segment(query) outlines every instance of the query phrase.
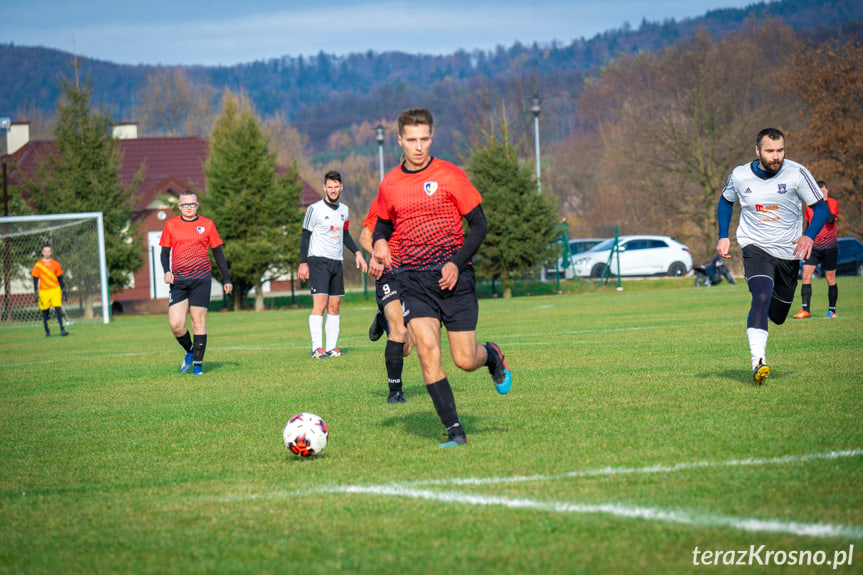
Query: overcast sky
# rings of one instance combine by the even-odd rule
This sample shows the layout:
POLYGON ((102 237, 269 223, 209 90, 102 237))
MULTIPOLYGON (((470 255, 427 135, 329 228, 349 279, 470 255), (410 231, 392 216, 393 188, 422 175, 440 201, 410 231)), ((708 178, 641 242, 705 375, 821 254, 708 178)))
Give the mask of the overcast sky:
POLYGON ((279 1, 251 0, 81 0, 0 0, 0 42, 24 46, 50 47, 96 59, 129 64, 229 65, 284 56, 314 55, 320 51, 338 55, 361 52, 397 50, 410 53, 447 54, 460 50, 490 50, 499 45, 509 47, 515 42, 548 44, 554 39, 565 44, 628 24, 637 29, 643 19, 653 22, 691 18, 719 8, 738 8, 756 3, 752 0, 439 0, 420 3, 357 0, 279 1))

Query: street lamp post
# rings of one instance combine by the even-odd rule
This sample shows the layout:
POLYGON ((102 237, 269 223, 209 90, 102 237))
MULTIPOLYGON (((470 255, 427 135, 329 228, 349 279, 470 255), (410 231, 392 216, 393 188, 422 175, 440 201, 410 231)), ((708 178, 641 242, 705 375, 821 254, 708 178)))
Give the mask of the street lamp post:
POLYGON ((376 132, 376 139, 378 144, 379 150, 379 161, 380 179, 382 182, 384 175, 384 157, 383 153, 384 135, 384 127, 380 124, 375 128, 376 132))
MULTIPOLYGON (((3 147, 2 150, 2 186, 3 216, 9 216, 8 201, 8 173, 7 169, 8 141, 8 136, 11 125, 11 118, 4 117, 0 119, 0 132, 2 132, 3 147)), ((4 311, 3 318, 8 321, 11 320, 11 270, 10 239, 7 233, 6 226, 9 224, 4 224, 4 311)))
POLYGON ((0 120, 0 132, 2 132, 3 147, 2 150, 2 178, 3 210, 3 216, 8 216, 8 202, 7 179, 7 164, 8 144, 8 134, 11 127, 11 119, 7 117, 2 117, 0 120))
POLYGON ((531 109, 534 119, 535 145, 536 169, 536 176, 538 193, 542 193, 541 180, 541 166, 540 145, 539 122, 539 118, 541 111, 541 97, 537 94, 534 95, 531 99, 531 109))

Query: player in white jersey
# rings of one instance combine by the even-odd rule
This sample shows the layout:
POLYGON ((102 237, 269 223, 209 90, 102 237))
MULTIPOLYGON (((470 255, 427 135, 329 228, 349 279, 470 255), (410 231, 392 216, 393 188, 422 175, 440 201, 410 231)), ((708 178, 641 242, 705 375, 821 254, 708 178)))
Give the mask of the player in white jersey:
POLYGON ((785 136, 780 130, 769 128, 758 132, 755 149, 757 160, 737 167, 732 172, 720 197, 717 213, 719 228, 717 251, 722 258, 729 258, 730 241, 728 235, 734 203, 739 202, 741 207, 740 223, 737 229, 737 240, 742 249, 745 275, 752 297, 747 323, 747 331, 755 384, 764 384, 771 370, 766 362, 766 346, 768 335, 768 319, 777 324, 784 323, 794 298, 800 260, 809 257, 814 239, 830 214, 818 185, 808 170, 801 164, 785 159, 785 136), (801 235, 804 203, 813 209, 813 218, 805 234, 801 235))
POLYGON ((337 346, 340 329, 340 304, 344 291, 342 244, 355 254, 356 267, 366 273, 367 263, 349 233, 349 210, 347 205, 338 201, 343 188, 340 172, 330 171, 325 174, 323 187, 324 198, 308 207, 303 223, 300 247, 300 263, 297 274, 301 281, 309 280, 313 303, 312 311, 309 317, 309 326, 312 343, 312 358, 336 357, 342 355, 337 346), (324 329, 326 333, 326 348, 323 343, 324 329), (326 326, 322 316, 327 311, 326 326))

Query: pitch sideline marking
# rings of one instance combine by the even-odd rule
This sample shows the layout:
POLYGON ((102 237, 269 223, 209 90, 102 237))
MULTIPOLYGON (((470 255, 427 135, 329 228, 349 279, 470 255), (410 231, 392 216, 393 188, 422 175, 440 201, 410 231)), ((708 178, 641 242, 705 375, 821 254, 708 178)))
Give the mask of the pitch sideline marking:
POLYGON ((817 523, 804 523, 771 519, 741 518, 737 517, 705 514, 693 514, 678 510, 670 510, 653 507, 630 506, 614 503, 590 504, 547 501, 479 495, 455 492, 442 492, 425 489, 408 489, 396 485, 382 486, 347 486, 324 489, 320 492, 379 495, 438 501, 438 502, 479 506, 501 506, 509 508, 528 509, 561 513, 607 514, 618 517, 675 523, 704 527, 716 527, 729 528, 752 532, 781 533, 802 536, 836 538, 863 539, 863 527, 817 523))
MULTIPOLYGON (((736 459, 716 462, 704 461, 671 465, 656 465, 638 468, 606 468, 549 475, 500 478, 474 478, 424 481, 365 486, 360 485, 332 486, 311 490, 304 493, 333 493, 364 494, 430 500, 446 503, 480 506, 498 506, 563 513, 603 513, 619 517, 676 523, 695 526, 729 528, 751 532, 778 533, 815 537, 863 539, 863 528, 853 525, 838 525, 702 514, 653 507, 629 506, 616 503, 591 504, 534 500, 470 494, 461 492, 446 492, 410 487, 422 485, 484 485, 533 481, 548 481, 567 478, 610 476, 645 473, 669 473, 691 469, 784 464, 855 457, 863 455, 863 449, 854 449, 767 458, 736 459)), ((252 494, 228 496, 219 499, 226 502, 242 500, 290 498, 298 494, 294 492, 276 492, 263 495, 252 494)))
POLYGON ((863 448, 807 454, 797 456, 793 455, 768 458, 760 458, 738 459, 722 461, 705 461, 667 465, 660 464, 637 468, 614 468, 608 467, 599 469, 582 471, 573 471, 559 474, 545 475, 501 477, 495 478, 457 478, 442 480, 425 480, 406 483, 401 485, 438 485, 442 486, 451 485, 483 485, 537 481, 546 481, 567 478, 573 478, 655 473, 667 473, 695 469, 718 467, 758 466, 763 465, 776 465, 792 463, 799 463, 816 460, 825 460, 863 456, 863 448))

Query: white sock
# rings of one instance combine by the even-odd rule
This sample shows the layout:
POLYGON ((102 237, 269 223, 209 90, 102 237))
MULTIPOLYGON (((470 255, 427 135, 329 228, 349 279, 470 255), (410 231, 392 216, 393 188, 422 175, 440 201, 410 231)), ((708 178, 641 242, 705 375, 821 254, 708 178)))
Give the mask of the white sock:
POLYGON ((309 326, 312 343, 312 351, 316 350, 323 347, 323 315, 309 315, 309 326))
POLYGON ((340 330, 340 315, 333 315, 327 314, 325 326, 327 346, 326 347, 326 351, 330 351, 336 349, 340 330))
POLYGON ((766 363, 766 346, 768 338, 768 331, 755 328, 747 328, 747 335, 749 343, 752 365, 753 370, 757 366, 760 360, 766 363))

